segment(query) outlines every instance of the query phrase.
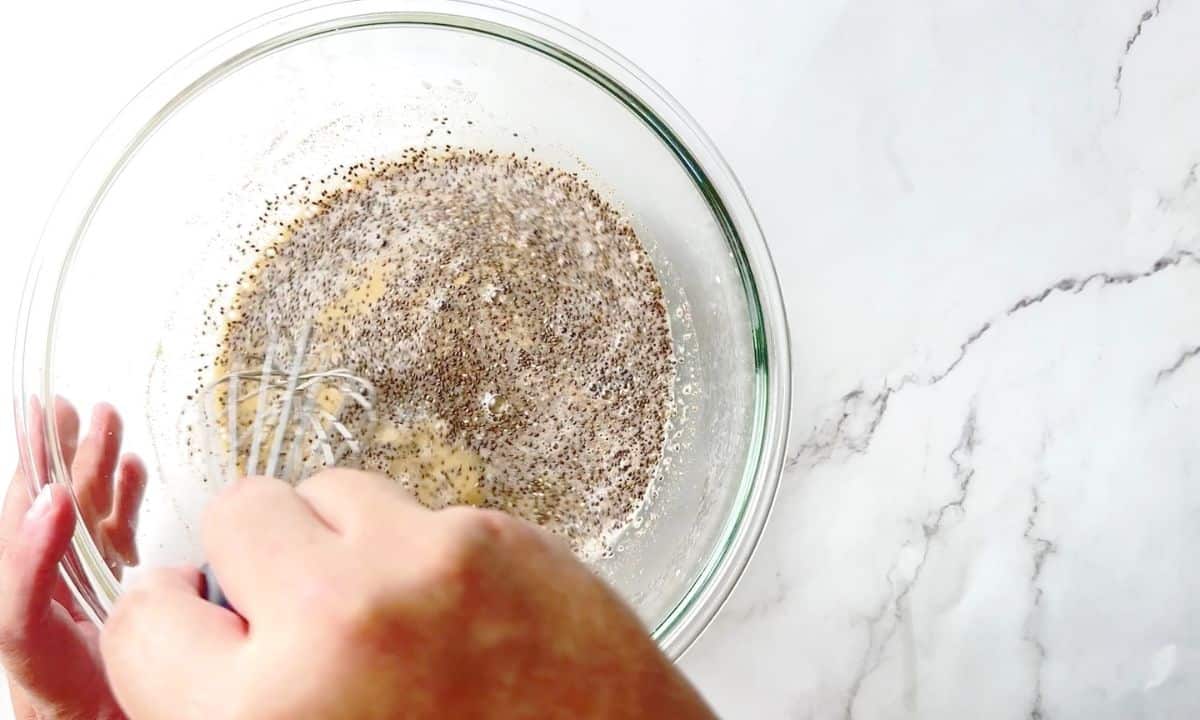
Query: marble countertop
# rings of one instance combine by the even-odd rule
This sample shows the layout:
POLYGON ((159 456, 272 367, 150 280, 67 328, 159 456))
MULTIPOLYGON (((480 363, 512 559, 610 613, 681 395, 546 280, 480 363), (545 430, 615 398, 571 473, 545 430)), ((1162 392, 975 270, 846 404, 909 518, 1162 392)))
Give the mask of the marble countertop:
MULTIPOLYGON (((793 331, 795 396, 790 458, 770 525, 741 585, 681 665, 726 718, 1187 718, 1200 716, 1200 457, 1200 113, 1200 4, 1183 0, 1037 3, 846 0, 724 2, 539 0, 527 3, 592 32, 631 58, 675 94, 721 147, 753 199, 778 264, 793 331)), ((94 46, 99 69, 50 66, 13 79, 7 92, 54 112, 73 107, 46 83, 83 98, 82 118, 16 118, 0 154, 37 167, 33 181, 6 179, 0 191, 34 193, 16 228, 34 231, 85 142, 154 69, 221 28, 275 2, 212 2, 169 23, 150 1, 124 0, 91 12, 120 42, 94 46), (132 17, 162 33, 137 32, 132 17)), ((57 41, 49 10, 28 5, 26 46, 57 41)))
POLYGON ((717 76, 688 82, 687 61, 663 75, 725 148, 755 201, 779 266, 791 320, 796 387, 791 458, 763 545, 734 596, 683 665, 726 715, 745 718, 1180 718, 1200 716, 1200 483, 1200 182, 1200 3, 1162 1, 1095 4, 819 2, 794 15, 777 6, 726 18, 699 41, 692 60, 717 76))

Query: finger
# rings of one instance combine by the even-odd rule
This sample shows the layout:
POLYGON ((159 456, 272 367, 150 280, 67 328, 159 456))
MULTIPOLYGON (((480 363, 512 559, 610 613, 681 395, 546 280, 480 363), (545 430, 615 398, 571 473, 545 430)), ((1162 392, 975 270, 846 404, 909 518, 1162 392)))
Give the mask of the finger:
POLYGON ((185 570, 157 569, 120 597, 102 630, 100 647, 110 684, 121 706, 132 717, 216 717, 221 715, 219 703, 230 696, 228 689, 233 680, 231 670, 246 638, 246 626, 236 614, 209 603, 200 597, 201 573, 192 568, 185 570), (169 699, 172 710, 164 712, 163 699, 169 699))
POLYGON ((123 429, 119 415, 111 405, 99 404, 94 408, 86 436, 80 444, 72 467, 72 483, 81 514, 90 530, 95 531, 98 525, 109 513, 112 507, 113 479, 119 455, 123 429))
POLYGON ((53 603, 60 605, 73 621, 91 623, 90 617, 84 610, 68 586, 60 576, 56 583, 51 597, 53 603))
POLYGON ((97 672, 95 653, 68 607, 50 600, 65 588, 57 576, 57 565, 69 543, 75 523, 75 510, 67 488, 57 484, 45 487, 22 518, 19 530, 9 550, 0 561, 0 585, 5 591, 0 597, 0 657, 8 674, 24 691, 27 698, 54 708, 65 717, 91 717, 97 703, 108 695, 102 672, 97 672))
MULTIPOLYGON (((0 557, 19 531, 23 516, 30 506, 30 496, 36 485, 30 482, 27 474, 20 465, 14 473, 6 494, 3 507, 0 511, 0 557)), ((26 442, 31 441, 34 459, 39 465, 37 478, 46 478, 45 467, 45 445, 43 435, 43 414, 40 402, 35 397, 30 403, 32 438, 20 438, 18 442, 22 445, 21 464, 25 461, 26 442)), ((78 429, 78 417, 70 403, 63 400, 56 400, 56 416, 57 430, 64 454, 73 456, 78 429)))
POLYGON ((97 707, 114 704, 95 652, 95 626, 78 624, 64 608, 56 604, 50 604, 44 617, 20 645, 7 646, 4 655, 5 668, 15 685, 19 686, 30 708, 51 711, 53 715, 32 714, 28 718, 57 717, 95 717, 97 707))
POLYGON ((58 581, 57 564, 65 552, 74 528, 74 511, 65 487, 53 485, 45 487, 23 516, 19 531, 0 562, 0 584, 5 590, 0 596, 0 648, 10 655, 28 653, 30 643, 37 643, 37 630, 45 621, 50 609, 52 596, 58 581))
MULTIPOLYGON (((45 421, 43 409, 39 400, 35 397, 30 400, 30 431, 28 436, 19 435, 21 470, 31 488, 40 487, 49 482, 47 445, 45 435, 45 421), (32 461, 32 467, 28 461, 32 461)), ((69 467, 73 460, 78 439, 79 419, 77 413, 71 404, 62 398, 55 398, 55 427, 64 464, 69 467)))
POLYGON ((78 413, 72 404, 64 398, 55 396, 55 415, 56 429, 64 465, 70 469, 75 456, 78 444, 80 425, 80 419, 78 413))
POLYGON ((263 477, 246 477, 226 486, 205 511, 203 521, 203 543, 210 565, 230 603, 249 621, 272 612, 279 598, 301 587, 304 580, 332 547, 336 534, 300 495, 289 485, 279 480, 263 477))
MULTIPOLYGON (((378 514, 380 508, 388 508, 390 512, 412 515, 425 515, 430 514, 393 481, 382 475, 349 469, 329 469, 318 473, 302 482, 296 490, 330 526, 342 534, 351 534, 361 530, 365 521, 378 514)), ((403 518, 397 517, 397 522, 402 522, 403 518)))
POLYGON ((3 506, 0 510, 0 558, 3 558, 7 548, 15 539, 21 524, 21 519, 30 506, 29 489, 25 481, 24 475, 19 471, 14 473, 6 493, 3 506))
POLYGON ((136 534, 138 515, 146 487, 147 477, 145 466, 137 456, 131 454, 122 457, 117 469, 114 498, 112 512, 101 524, 101 531, 115 556, 113 560, 124 566, 136 566, 139 561, 136 542, 136 534))
MULTIPOLYGON (((3 507, 0 511, 0 560, 4 556, 6 549, 16 538, 20 530, 22 518, 31 503, 23 474, 18 471, 9 486, 3 507)), ((57 583, 51 599, 62 605, 75 619, 82 620, 87 617, 61 579, 57 583)))

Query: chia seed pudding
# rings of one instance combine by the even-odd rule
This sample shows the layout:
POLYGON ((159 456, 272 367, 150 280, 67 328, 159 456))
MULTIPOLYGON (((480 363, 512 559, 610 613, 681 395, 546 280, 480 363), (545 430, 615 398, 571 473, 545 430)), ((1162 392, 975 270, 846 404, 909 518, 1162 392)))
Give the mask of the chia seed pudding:
POLYGON ((582 557, 601 556, 630 521, 658 475, 672 399, 674 358, 663 291, 648 254, 629 222, 578 176, 517 156, 448 148, 444 151, 413 150, 392 161, 373 160, 338 169, 328 178, 298 181, 259 220, 270 228, 274 209, 299 206, 305 210, 288 221, 274 221, 278 232, 266 242, 248 240, 243 251, 256 257, 237 283, 233 303, 220 309, 223 322, 214 368, 220 374, 237 358, 261 357, 272 332, 282 347, 291 347, 291 333, 311 322, 311 365, 344 367, 376 385, 378 424, 352 464, 388 475, 431 509, 465 503, 507 511, 563 536, 582 557))

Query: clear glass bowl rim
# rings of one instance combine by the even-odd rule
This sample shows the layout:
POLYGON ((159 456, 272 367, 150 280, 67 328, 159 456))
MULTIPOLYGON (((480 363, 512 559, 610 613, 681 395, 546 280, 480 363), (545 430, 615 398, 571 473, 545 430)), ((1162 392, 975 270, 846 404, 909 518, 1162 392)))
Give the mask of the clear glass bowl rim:
MULTIPOLYGON (((755 409, 751 443, 733 508, 703 569, 673 610, 651 632, 666 655, 677 660, 698 638, 728 598, 756 548, 774 501, 786 453, 791 399, 790 346, 786 316, 778 278, 756 216, 734 172, 699 126, 663 88, 617 52, 572 26, 525 7, 497 0, 305 0, 252 19, 205 43, 163 72, 125 106, 88 151, 64 188, 47 223, 27 275, 18 316, 13 365, 15 425, 22 437, 32 437, 30 397, 54 398, 52 379, 55 322, 59 297, 77 247, 104 196, 145 140, 184 103, 233 70, 266 54, 325 33, 370 26, 401 25, 438 26, 485 34, 522 45, 566 66, 594 82, 638 116, 664 142, 686 170, 723 226, 748 302, 755 359, 755 409), (49 327, 41 328, 33 312, 49 308, 49 327), (42 362, 30 362, 31 353, 45 352, 42 362)), ((80 521, 60 571, 82 607, 98 625, 121 590, 83 525, 80 521)), ((40 463, 29 446, 22 447, 20 459, 33 495, 48 481, 70 485, 56 428, 49 416, 43 419, 46 458, 40 463)))

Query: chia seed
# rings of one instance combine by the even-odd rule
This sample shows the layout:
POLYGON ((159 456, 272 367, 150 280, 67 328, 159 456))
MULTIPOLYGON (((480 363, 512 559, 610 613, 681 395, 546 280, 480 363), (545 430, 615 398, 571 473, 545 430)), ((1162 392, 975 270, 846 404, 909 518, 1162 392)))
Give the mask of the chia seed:
POLYGON ((581 178, 526 158, 464 149, 409 151, 396 160, 357 162, 315 182, 324 189, 310 200, 297 199, 295 184, 259 218, 258 237, 244 246, 257 260, 240 278, 230 307, 213 309, 224 324, 213 366, 218 373, 233 358, 262 357, 269 333, 277 333, 279 347, 292 347, 291 332, 311 320, 314 324, 310 366, 345 367, 376 384, 378 412, 391 428, 409 428, 403 440, 367 441, 359 465, 388 474, 432 508, 464 502, 507 511, 561 535, 583 556, 607 553, 621 529, 628 525, 660 470, 674 376, 671 335, 662 289, 649 256, 630 223, 581 178), (303 211, 291 220, 274 215, 286 202, 299 203, 303 211), (262 244, 261 233, 282 226, 272 240, 262 244), (474 491, 463 494, 467 475, 474 491))

